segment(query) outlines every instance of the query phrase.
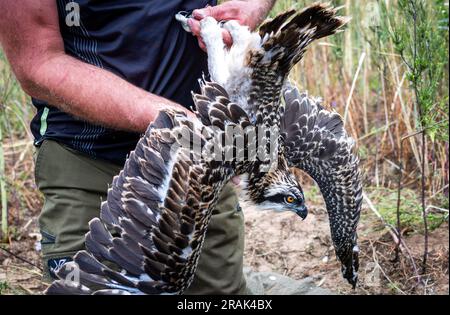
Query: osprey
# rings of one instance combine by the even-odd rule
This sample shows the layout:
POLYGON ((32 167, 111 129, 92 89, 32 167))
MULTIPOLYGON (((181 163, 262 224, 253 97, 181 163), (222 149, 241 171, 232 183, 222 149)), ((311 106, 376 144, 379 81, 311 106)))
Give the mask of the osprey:
POLYGON ((356 230, 362 201, 362 188, 357 156, 353 153, 354 141, 346 134, 341 117, 337 113, 326 110, 318 100, 298 91, 287 83, 288 72, 302 57, 306 48, 312 41, 336 33, 348 20, 337 15, 336 10, 327 5, 315 4, 300 12, 290 10, 264 23, 256 34, 232 20, 222 25, 209 16, 201 21, 201 34, 208 50, 208 63, 211 80, 201 80, 201 93, 193 95, 198 121, 191 120, 183 113, 170 110, 162 111, 143 136, 129 156, 122 171, 113 179, 106 201, 102 203, 100 216, 89 223, 90 230, 86 235, 86 249, 77 253, 73 261, 62 266, 57 273, 58 279, 46 290, 47 294, 182 294, 192 281, 209 221, 221 190, 232 177, 244 174, 248 176, 246 191, 248 198, 260 208, 294 212, 304 219, 307 213, 303 191, 292 171, 293 167, 303 170, 316 181, 324 198, 329 216, 332 240, 345 277, 354 287, 357 281, 358 253, 356 230), (229 31, 233 39, 233 46, 229 49, 223 46, 222 27, 229 31))

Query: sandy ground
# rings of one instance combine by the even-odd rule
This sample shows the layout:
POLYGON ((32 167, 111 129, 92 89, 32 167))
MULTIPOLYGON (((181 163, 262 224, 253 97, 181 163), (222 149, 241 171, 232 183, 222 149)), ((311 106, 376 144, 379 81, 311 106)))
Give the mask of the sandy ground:
POLYGON ((338 292, 348 286, 340 277, 339 266, 335 259, 334 251, 330 236, 327 216, 324 209, 318 208, 311 210, 306 220, 302 221, 297 215, 289 213, 277 213, 269 211, 261 211, 243 204, 246 222, 246 238, 245 265, 250 266, 257 271, 274 271, 296 279, 302 279, 306 277, 313 277, 317 285, 332 289, 338 292))
MULTIPOLYGON (((360 233, 359 241, 361 250, 360 259, 359 284, 355 291, 350 286, 341 276, 340 265, 336 259, 331 241, 326 210, 320 207, 312 207, 310 213, 305 221, 300 220, 294 214, 259 211, 249 206, 246 210, 246 225, 247 231, 246 244, 245 263, 258 271, 274 271, 299 280, 308 277, 313 277, 315 284, 320 287, 326 288, 338 294, 396 294, 409 293, 420 294, 425 288, 419 288, 413 292, 400 291, 402 286, 402 277, 408 277, 409 266, 404 266, 406 262, 395 264, 390 262, 394 254, 392 243, 389 236, 383 234, 379 235, 365 232, 371 230, 373 222, 367 223, 363 219, 359 227, 360 233)), ((430 234, 430 254, 429 263, 430 277, 425 277, 424 281, 431 286, 426 288, 428 294, 449 294, 448 261, 448 224, 444 225, 430 234)), ((423 235, 413 235, 405 239, 414 257, 421 257, 422 253, 423 235)))

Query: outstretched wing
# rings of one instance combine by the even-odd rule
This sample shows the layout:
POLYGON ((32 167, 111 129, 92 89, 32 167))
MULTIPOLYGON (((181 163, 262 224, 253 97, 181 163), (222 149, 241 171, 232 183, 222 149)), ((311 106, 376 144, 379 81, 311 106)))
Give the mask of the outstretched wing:
POLYGON ((197 152, 191 151, 191 142, 197 141, 204 144, 208 139, 196 132, 194 126, 185 116, 172 112, 161 112, 156 120, 149 128, 127 160, 124 169, 114 179, 106 200, 101 207, 101 216, 92 220, 89 224, 90 230, 86 236, 86 250, 76 253, 73 262, 64 265, 57 273, 60 280, 54 282, 46 292, 50 294, 180 294, 192 281, 209 219, 220 191, 230 176, 216 164, 214 168, 204 163, 197 152), (180 146, 180 135, 187 133, 188 145, 180 146))
POLYGON ((201 94, 194 94, 193 98, 196 105, 196 114, 205 127, 209 129, 214 136, 208 143, 204 151, 212 153, 210 159, 223 161, 222 166, 230 168, 238 175, 245 173, 251 164, 251 157, 256 156, 256 146, 248 144, 254 140, 248 129, 254 127, 245 111, 238 105, 229 100, 229 96, 223 87, 214 82, 201 81, 201 94), (214 155, 214 151, 220 153, 220 157, 214 155))
POLYGON ((360 214, 362 199, 362 186, 360 172, 358 167, 359 159, 353 152, 354 141, 345 131, 341 117, 337 113, 331 112, 322 107, 317 100, 312 99, 305 94, 300 94, 296 88, 289 88, 284 91, 285 107, 285 113, 282 119, 281 128, 286 158, 292 167, 296 167, 308 173, 317 183, 324 198, 329 216, 332 238, 337 255, 341 262, 343 275, 352 285, 356 285, 358 266, 358 251, 356 230, 360 214))
POLYGON ((248 58, 248 66, 251 70, 251 86, 248 101, 249 111, 255 113, 257 124, 266 123, 269 127, 279 123, 279 100, 282 87, 288 74, 294 65, 302 59, 308 45, 313 41, 336 33, 341 27, 347 23, 349 19, 338 16, 335 9, 326 4, 314 4, 297 13, 293 10, 287 11, 268 21, 260 27, 260 34, 262 41, 260 49, 250 50, 248 58))

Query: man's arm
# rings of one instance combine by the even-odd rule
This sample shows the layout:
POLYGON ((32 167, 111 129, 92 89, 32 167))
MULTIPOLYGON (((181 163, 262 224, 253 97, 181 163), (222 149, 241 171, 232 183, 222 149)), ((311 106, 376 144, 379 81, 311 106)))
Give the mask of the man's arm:
MULTIPOLYGON (((216 6, 212 6, 196 10, 193 11, 193 19, 187 20, 193 34, 198 37, 200 47, 204 50, 207 50, 200 36, 200 25, 199 20, 200 20, 207 16, 214 17, 217 21, 226 20, 237 20, 242 25, 248 26, 251 31, 255 30, 265 19, 275 3, 276 0, 231 0, 216 6)), ((232 41, 231 36, 227 31, 223 30, 223 37, 225 45, 232 46, 232 41)))
POLYGON ((85 63, 65 54, 58 21, 56 1, 52 0, 26 0, 22 1, 8 0, 0 0, 0 41, 13 70, 23 89, 31 96, 46 101, 64 111, 78 117, 96 124, 119 129, 138 132, 144 132, 150 122, 156 118, 159 110, 168 107, 188 112, 185 108, 162 97, 147 92, 129 83, 115 75, 103 69, 85 63))

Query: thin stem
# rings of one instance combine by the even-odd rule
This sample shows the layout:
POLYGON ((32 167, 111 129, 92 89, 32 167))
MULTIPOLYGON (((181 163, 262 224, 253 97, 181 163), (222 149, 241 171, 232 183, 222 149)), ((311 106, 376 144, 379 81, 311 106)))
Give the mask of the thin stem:
POLYGON ((399 172, 400 172, 398 180, 397 199, 397 208, 396 212, 397 220, 397 227, 398 241, 396 247, 396 252, 395 256, 394 261, 398 261, 399 257, 399 249, 401 241, 401 219, 400 214, 401 196, 402 184, 403 166, 404 168, 403 161, 403 149, 404 141, 419 134, 424 134, 424 130, 422 130, 402 137, 400 144, 399 161, 399 172))
MULTIPOLYGON (((413 31, 414 35, 413 44, 413 67, 414 65, 413 74, 413 87, 415 95, 416 100, 416 104, 419 112, 419 122, 422 128, 424 128, 423 123, 424 115, 421 101, 419 93, 419 77, 420 69, 418 69, 418 22, 418 9, 414 0, 410 0, 411 8, 411 12, 413 20, 413 31)), ((426 274, 426 266, 428 254, 428 225, 426 213, 425 196, 425 188, 426 182, 425 178, 426 148, 426 139, 425 128, 422 131, 422 146, 421 177, 421 193, 422 215, 424 226, 424 251, 422 265, 422 274, 426 274)))
POLYGON ((36 268, 41 271, 43 271, 43 269, 37 265, 18 255, 8 250, 7 249, 0 246, 0 249, 4 251, 11 256, 16 258, 36 268))

